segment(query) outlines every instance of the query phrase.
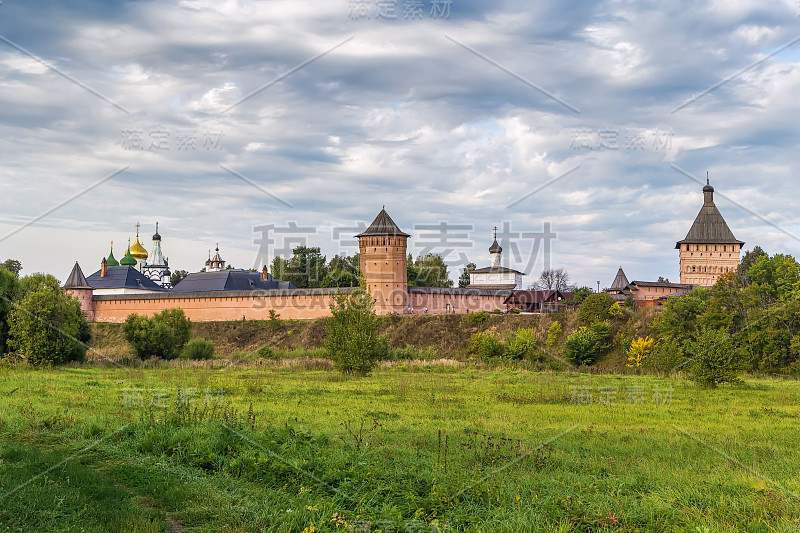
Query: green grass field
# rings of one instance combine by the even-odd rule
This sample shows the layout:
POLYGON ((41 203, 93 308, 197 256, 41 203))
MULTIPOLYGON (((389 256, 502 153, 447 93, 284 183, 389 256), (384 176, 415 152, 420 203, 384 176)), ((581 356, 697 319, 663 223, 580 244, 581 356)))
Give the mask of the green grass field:
POLYGON ((575 531, 800 532, 800 381, 747 379, 744 384, 703 391, 680 378, 530 372, 517 369, 482 370, 466 365, 408 363, 383 367, 367 378, 344 378, 317 362, 295 361, 284 366, 174 363, 150 369, 77 367, 46 370, 0 367, 0 531, 48 532, 253 531, 575 531))

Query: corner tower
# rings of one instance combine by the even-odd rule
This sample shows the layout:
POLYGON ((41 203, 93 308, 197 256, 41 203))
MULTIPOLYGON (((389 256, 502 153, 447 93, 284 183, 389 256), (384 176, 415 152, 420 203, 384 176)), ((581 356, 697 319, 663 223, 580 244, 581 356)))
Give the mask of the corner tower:
POLYGON ((361 271, 375 301, 376 313, 381 314, 394 313, 401 314, 405 313, 408 300, 407 269, 407 239, 411 236, 400 229, 383 208, 365 232, 356 235, 359 245, 361 271))
POLYGON ((709 287, 714 285, 719 277, 738 268, 741 249, 744 243, 736 239, 715 204, 713 199, 714 191, 707 178, 707 184, 703 189, 704 203, 685 239, 677 242, 675 248, 679 250, 680 280, 681 284, 691 284, 709 287))

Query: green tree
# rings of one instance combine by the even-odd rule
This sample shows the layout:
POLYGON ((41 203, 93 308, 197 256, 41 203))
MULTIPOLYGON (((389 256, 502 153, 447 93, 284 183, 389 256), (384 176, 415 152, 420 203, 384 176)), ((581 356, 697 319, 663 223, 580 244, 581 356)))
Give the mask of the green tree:
POLYGON ((595 322, 609 320, 614 312, 612 308, 616 303, 614 299, 606 293, 594 293, 585 297, 580 305, 578 317, 581 323, 586 324, 591 324, 595 322))
POLYGON ((765 256, 767 255, 761 247, 757 246, 751 251, 746 251, 740 262, 737 272, 742 287, 746 287, 750 285, 749 269, 761 256, 765 256))
POLYGON ((52 276, 43 274, 35 274, 20 279, 20 295, 8 313, 8 349, 19 354, 32 364, 61 364, 72 361, 80 361, 85 358, 86 344, 90 339, 90 331, 77 299, 71 297, 62 290, 57 279, 52 276))
POLYGON ((298 246, 294 248, 292 257, 287 260, 280 259, 276 257, 273 261, 272 268, 273 276, 283 281, 289 281, 299 288, 319 288, 328 272, 327 260, 325 256, 321 254, 321 249, 317 247, 298 246))
POLYGON ((332 316, 327 320, 326 327, 328 334, 324 344, 327 355, 333 361, 336 368, 342 373, 364 375, 370 372, 382 356, 386 355, 386 343, 378 336, 378 328, 380 320, 376 315, 373 307, 374 301, 368 287, 363 282, 360 288, 350 294, 339 294, 333 297, 330 307, 332 316))
POLYGON ((409 253, 407 268, 408 282, 409 286, 444 287, 453 287, 453 282, 449 277, 448 267, 441 256, 436 254, 429 254, 418 256, 412 263, 412 257, 409 253))
POLYGON ((354 287, 358 286, 360 273, 360 253, 353 256, 342 256, 336 255, 330 261, 327 268, 327 273, 319 285, 322 287, 354 287))
POLYGON ((662 276, 659 276, 657 281, 660 283, 670 283, 669 279, 662 276))
POLYGON ((470 273, 477 268, 475 263, 468 263, 463 269, 458 281, 458 287, 463 288, 467 287, 470 283, 470 273))
POLYGON ((176 270, 171 274, 170 281, 173 286, 175 286, 189 274, 186 270, 176 270))
POLYGON ((689 365, 690 379, 705 387, 716 388, 719 383, 740 381, 738 376, 740 369, 738 350, 725 330, 703 329, 696 340, 690 344, 689 354, 692 358, 689 365))
POLYGON ((191 322, 187 319, 183 310, 177 309, 166 309, 151 318, 134 314, 129 315, 124 323, 123 330, 126 339, 132 346, 138 357, 145 359, 152 357, 159 357, 165 359, 172 359, 178 356, 183 348, 189 340, 191 335, 191 322))
POLYGON ((14 274, 16 276, 18 276, 20 271, 22 270, 22 266, 20 261, 13 259, 6 259, 1 265, 0 263, 0 268, 3 268, 14 274))
POLYGON ((572 303, 575 305, 580 305, 586 297, 587 297, 595 292, 591 287, 584 286, 574 288, 571 292, 574 298, 572 303))
POLYGON ((272 276, 279 280, 284 281, 288 281, 286 278, 286 273, 287 269, 286 260, 280 257, 276 256, 271 263, 270 268, 270 272, 272 276))
POLYGON ((696 288, 686 296, 668 298, 659 316, 654 323, 662 339, 673 339, 682 346, 686 341, 695 339, 700 329, 698 318, 708 309, 712 293, 706 288, 696 288))
POLYGON ((790 255, 776 254, 771 257, 765 255, 759 256, 748 270, 748 274, 751 284, 767 303, 778 301, 785 302, 797 298, 800 293, 800 264, 790 255))
POLYGON ((567 337, 564 354, 567 359, 576 365, 590 365, 595 363, 610 347, 611 326, 607 321, 594 322, 590 327, 583 326, 567 337))
POLYGON ((17 298, 19 290, 19 283, 15 274, 4 268, 0 268, 0 357, 5 353, 8 334, 8 320, 9 314, 12 308, 12 302, 17 298))

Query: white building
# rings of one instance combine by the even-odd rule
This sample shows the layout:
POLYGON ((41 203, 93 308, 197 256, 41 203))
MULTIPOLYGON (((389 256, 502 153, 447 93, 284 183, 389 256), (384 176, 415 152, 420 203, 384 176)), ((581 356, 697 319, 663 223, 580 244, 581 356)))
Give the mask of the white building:
POLYGON ((489 249, 490 258, 490 266, 474 270, 470 274, 470 283, 467 288, 499 289, 521 290, 523 273, 513 269, 501 266, 501 259, 502 249, 496 239, 496 227, 494 241, 489 249))

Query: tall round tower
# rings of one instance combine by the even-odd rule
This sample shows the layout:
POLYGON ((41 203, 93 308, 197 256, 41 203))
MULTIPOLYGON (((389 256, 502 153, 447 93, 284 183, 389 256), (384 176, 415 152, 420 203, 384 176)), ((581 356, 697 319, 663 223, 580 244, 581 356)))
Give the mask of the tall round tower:
POLYGON ((408 302, 407 263, 407 239, 411 236, 399 229, 384 208, 365 231, 357 235, 359 246, 361 271, 375 301, 375 307, 378 314, 396 313, 401 314, 405 313, 408 302))

